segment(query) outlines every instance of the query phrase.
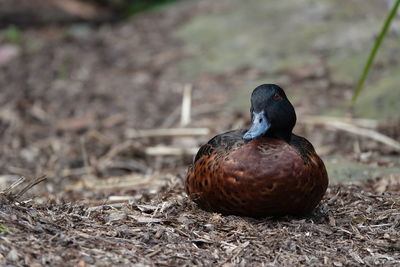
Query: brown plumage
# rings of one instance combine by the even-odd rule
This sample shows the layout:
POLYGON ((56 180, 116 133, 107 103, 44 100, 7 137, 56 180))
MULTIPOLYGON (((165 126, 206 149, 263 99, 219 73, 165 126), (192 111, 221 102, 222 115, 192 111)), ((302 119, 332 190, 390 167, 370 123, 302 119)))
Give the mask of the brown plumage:
MULTIPOLYGON (((316 153, 312 145, 304 138, 291 133, 292 126, 290 126, 290 135, 280 133, 280 129, 286 128, 281 122, 278 126, 274 126, 274 111, 289 110, 281 107, 287 105, 288 101, 275 106, 270 104, 266 107, 265 103, 271 95, 264 96, 262 112, 265 116, 261 118, 256 117, 261 113, 255 105, 255 92, 252 97, 253 127, 249 130, 237 130, 218 135, 201 147, 195 158, 193 165, 189 168, 186 180, 186 191, 190 198, 202 208, 206 210, 229 214, 257 217, 291 215, 304 215, 309 213, 315 208, 322 198, 327 188, 328 182, 327 172, 323 163, 316 153), (255 122, 260 123, 262 118, 267 122, 267 130, 261 132, 255 122)), ((276 91, 276 85, 263 85, 263 90, 269 92, 272 88, 276 91)), ((280 96, 286 98, 283 91, 279 91, 280 96)), ((293 120, 293 117, 285 116, 289 120, 293 120)))

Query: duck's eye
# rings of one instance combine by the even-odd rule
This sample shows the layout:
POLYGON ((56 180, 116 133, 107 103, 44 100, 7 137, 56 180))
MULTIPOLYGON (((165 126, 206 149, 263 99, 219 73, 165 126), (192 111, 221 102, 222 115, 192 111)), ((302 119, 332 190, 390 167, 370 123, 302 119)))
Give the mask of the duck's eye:
POLYGON ((274 98, 276 100, 280 100, 281 98, 281 96, 277 93, 275 93, 274 98))

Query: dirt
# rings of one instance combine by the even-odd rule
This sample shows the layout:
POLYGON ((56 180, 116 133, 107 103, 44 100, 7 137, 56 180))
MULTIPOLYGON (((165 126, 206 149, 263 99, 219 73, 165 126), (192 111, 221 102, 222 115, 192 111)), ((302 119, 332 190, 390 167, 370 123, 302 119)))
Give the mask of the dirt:
MULTIPOLYGON (((174 37, 174 30, 195 15, 213 11, 213 5, 206 1, 187 1, 156 12, 140 14, 127 21, 95 26, 80 24, 23 29, 21 42, 9 44, 2 29, 0 41, 15 49, 5 58, 0 56, 0 189, 0 264, 37 266, 48 265, 88 266, 93 265, 241 265, 287 266, 314 265, 400 265, 399 223, 400 219, 400 175, 382 172, 358 183, 332 183, 321 204, 311 216, 303 218, 294 217, 255 219, 207 213, 188 200, 183 188, 185 171, 192 158, 191 150, 209 139, 213 134, 248 124, 248 109, 233 108, 230 97, 243 80, 257 80, 266 74, 255 67, 242 67, 222 74, 204 73, 189 80, 182 78, 182 60, 190 56, 181 40, 174 37), (208 128, 209 134, 182 136, 149 136, 132 138, 138 130, 180 127, 182 92, 188 82, 192 87, 192 119, 187 128, 208 128), (19 195, 23 187, 45 174, 46 180, 19 195), (26 177, 25 181, 8 192, 3 191, 20 177, 26 177), (160 146, 177 149, 179 153, 160 154, 160 146)), ((324 127, 299 123, 296 133, 309 137, 325 160, 339 159, 383 168, 399 166, 398 152, 375 141, 324 127)), ((326 92, 348 91, 350 87, 330 83, 329 75, 315 76, 310 74, 317 66, 306 72, 284 73, 283 83, 292 93, 308 86, 325 88, 326 92)), ((331 106, 342 98, 325 99, 326 94, 310 90, 304 98, 296 98, 298 114, 319 114, 327 101, 331 106), (317 99, 319 104, 309 107, 317 99)), ((398 140, 400 130, 394 122, 379 125, 379 131, 398 140)))

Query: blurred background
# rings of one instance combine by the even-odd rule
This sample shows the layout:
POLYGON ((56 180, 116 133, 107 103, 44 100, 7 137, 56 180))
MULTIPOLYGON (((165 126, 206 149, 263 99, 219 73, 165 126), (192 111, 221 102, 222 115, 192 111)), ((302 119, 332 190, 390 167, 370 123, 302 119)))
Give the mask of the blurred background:
POLYGON ((100 202, 114 194, 140 198, 142 192, 156 193, 173 179, 181 182, 197 148, 215 134, 249 125, 249 97, 252 90, 261 83, 276 83, 285 89, 297 112, 298 122, 294 132, 309 139, 325 161, 332 182, 388 177, 400 181, 399 149, 400 133, 400 24, 397 16, 379 52, 363 91, 354 106, 350 106, 350 100, 371 48, 391 5, 391 1, 359 0, 337 1, 302 0, 298 1, 175 0, 1 0, 0 8, 0 185, 5 186, 20 176, 37 177, 45 174, 48 178, 42 191, 43 200, 79 200, 83 202, 100 202))

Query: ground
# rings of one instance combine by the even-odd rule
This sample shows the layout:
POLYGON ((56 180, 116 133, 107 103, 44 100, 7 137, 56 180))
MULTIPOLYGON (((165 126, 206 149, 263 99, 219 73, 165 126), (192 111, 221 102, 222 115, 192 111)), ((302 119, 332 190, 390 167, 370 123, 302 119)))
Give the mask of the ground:
POLYGON ((398 83, 399 60, 391 55, 398 53, 398 36, 393 31, 387 40, 359 104, 348 110, 347 105, 361 65, 387 10, 373 1, 349 1, 345 7, 330 1, 320 5, 305 0, 293 5, 285 1, 260 7, 260 2, 202 0, 198 1, 183 1, 156 11, 137 15, 127 21, 96 25, 82 24, 23 27, 17 38, 10 36, 10 29, 2 29, 0 39, 0 152, 0 263, 15 265, 145 265, 323 265, 400 265, 400 189, 399 150, 394 143, 377 142, 376 133, 381 133, 395 142, 400 139, 398 107, 398 92, 392 87, 398 83), (291 217, 256 219, 220 215, 202 211, 188 199, 183 189, 185 172, 197 147, 216 133, 248 125, 248 93, 262 81, 282 84, 295 105, 298 117, 295 132, 308 138, 326 163, 331 183, 324 199, 312 215, 302 218, 291 217), (181 126, 182 96, 191 89, 191 122, 181 126), (152 129, 189 128, 190 134, 181 135, 177 130, 156 132, 152 129), (7 188, 21 176, 26 180, 7 193, 7 188), (46 179, 37 185, 32 184, 44 175, 46 179))

